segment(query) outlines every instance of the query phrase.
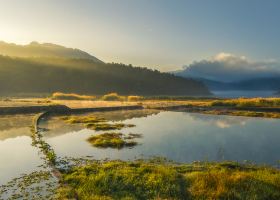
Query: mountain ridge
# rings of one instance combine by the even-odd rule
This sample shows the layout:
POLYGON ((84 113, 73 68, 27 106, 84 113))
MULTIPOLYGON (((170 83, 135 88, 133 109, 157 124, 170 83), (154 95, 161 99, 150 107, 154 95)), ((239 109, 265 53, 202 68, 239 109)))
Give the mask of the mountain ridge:
POLYGON ((64 46, 51 43, 39 43, 35 41, 32 42, 26 45, 20 45, 12 43, 8 43, 3 41, 0 41, 0 54, 12 57, 22 57, 26 58, 31 57, 55 57, 68 58, 85 59, 89 59, 94 61, 98 63, 102 63, 104 62, 86 52, 76 48, 72 48, 64 47, 64 46))

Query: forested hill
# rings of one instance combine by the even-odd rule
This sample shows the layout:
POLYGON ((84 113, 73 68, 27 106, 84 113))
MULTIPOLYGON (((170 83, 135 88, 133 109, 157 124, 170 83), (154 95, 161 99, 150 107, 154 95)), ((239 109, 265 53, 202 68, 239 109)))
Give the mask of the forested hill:
POLYGON ((130 65, 116 64, 108 64, 88 59, 50 58, 41 58, 37 57, 29 58, 19 58, 4 56, 0 56, 0 95, 10 95, 20 93, 49 93, 58 91, 63 92, 72 92, 86 94, 104 94, 110 92, 117 92, 121 94, 150 95, 188 95, 192 96, 196 95, 201 96, 209 95, 208 89, 200 82, 191 79, 187 79, 169 74, 138 67, 134 67, 130 65))
POLYGON ((30 44, 26 45, 19 45, 10 43, 2 42, 4 41, 0 42, 0 54, 3 55, 14 57, 52 57, 67 58, 88 59, 99 63, 103 61, 101 61, 95 57, 89 54, 88 53, 78 49, 68 48, 65 47, 60 45, 49 43, 43 43, 41 44, 37 42, 31 42, 30 44))

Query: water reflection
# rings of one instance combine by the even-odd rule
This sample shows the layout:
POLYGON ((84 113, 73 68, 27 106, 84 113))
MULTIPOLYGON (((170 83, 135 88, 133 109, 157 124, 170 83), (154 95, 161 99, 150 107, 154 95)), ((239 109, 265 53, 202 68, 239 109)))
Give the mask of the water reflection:
POLYGON ((218 127, 221 128, 229 128, 234 125, 238 125, 243 126, 247 124, 245 123, 249 120, 253 119, 254 118, 245 117, 223 116, 225 115, 201 115, 190 113, 185 113, 185 114, 190 116, 191 117, 195 120, 200 120, 218 127))
MULTIPOLYGON (((101 112, 97 112, 91 113, 81 114, 81 116, 86 115, 92 115, 96 116, 100 118, 104 118, 110 121, 120 121, 127 120, 135 118, 141 118, 146 117, 150 115, 156 115, 161 112, 159 110, 145 109, 143 110, 127 110, 119 111, 101 112)), ((53 137, 75 131, 79 131, 85 128, 83 126, 79 124, 65 124, 63 120, 62 121, 61 116, 54 116, 46 120, 41 122, 40 127, 47 129, 48 131, 45 132, 45 136, 48 137, 53 137)))
MULTIPOLYGON (((229 116, 219 116, 198 114, 182 112, 162 112, 155 115, 149 115, 145 117, 135 118, 124 120, 123 123, 135 124, 137 127, 124 129, 122 133, 138 133, 143 134, 143 138, 137 140, 141 145, 131 149, 116 150, 114 149, 99 149, 91 146, 86 140, 89 136, 96 133, 94 131, 81 128, 78 130, 67 131, 62 134, 56 129, 51 130, 52 133, 56 132, 57 135, 46 133, 45 138, 48 143, 52 145, 54 149, 59 156, 70 156, 74 157, 87 156, 93 156, 97 159, 103 159, 107 158, 114 159, 133 159, 140 156, 148 157, 149 156, 163 156, 179 162, 190 162, 200 160, 216 161, 225 160, 231 160, 240 161, 249 160, 256 163, 276 164, 280 157, 280 147, 277 142, 280 141, 280 120, 272 119, 252 118, 229 116)), ((66 124, 61 122, 66 127, 70 127, 66 124)))
POLYGON ((32 120, 32 115, 15 115, 11 116, 1 116, 0 119, 0 185, 4 184, 16 177, 18 177, 24 173, 29 173, 40 168, 38 166, 43 164, 43 160, 41 160, 38 154, 38 149, 32 146, 31 147, 32 141, 30 137, 31 133, 30 131, 30 127, 32 120))
POLYGON ((31 134, 29 125, 30 126, 32 123, 32 115, 7 115, 5 116, 0 116, 0 140, 4 140, 10 138, 14 138, 20 136, 30 136, 31 134))

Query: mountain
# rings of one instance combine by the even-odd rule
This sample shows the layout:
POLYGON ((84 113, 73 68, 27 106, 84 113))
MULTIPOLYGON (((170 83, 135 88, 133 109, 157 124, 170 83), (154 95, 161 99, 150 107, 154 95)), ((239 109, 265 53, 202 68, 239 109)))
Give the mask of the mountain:
MULTIPOLYGON (((20 52, 16 54, 13 51, 13 55, 22 55, 20 57, 0 56, 0 96, 11 95, 22 93, 50 93, 58 91, 63 92, 71 92, 83 94, 93 94, 100 95, 111 92, 117 92, 124 95, 177 95, 200 96, 206 96, 211 94, 206 86, 201 82, 176 76, 168 73, 162 73, 158 71, 140 67, 134 67, 131 65, 98 62, 90 57, 86 59, 69 58, 61 53, 57 54, 53 54, 53 57, 21 57, 24 55, 30 55, 26 53, 20 52)), ((33 55, 43 55, 40 53, 33 53, 33 55)), ((64 48, 56 47, 59 49, 64 48)))
POLYGON ((98 63, 102 63, 102 61, 91 55, 86 52, 82 51, 78 49, 66 48, 66 47, 50 43, 43 43, 41 44, 37 42, 31 42, 30 44, 26 45, 20 45, 8 43, 2 41, 1 43, 0 41, 0 55, 4 55, 12 57, 51 57, 68 58, 85 59, 89 59, 93 61, 98 63))
POLYGON ((225 81, 209 79, 205 74, 205 78, 200 76, 193 76, 192 74, 188 74, 188 70, 182 70, 184 71, 180 71, 170 72, 173 74, 179 77, 190 78, 203 82, 210 90, 211 91, 225 91, 238 90, 242 90, 247 91, 245 90, 274 91, 279 91, 280 89, 280 76, 275 75, 275 76, 266 77, 254 78, 249 78, 242 80, 225 82, 225 81))

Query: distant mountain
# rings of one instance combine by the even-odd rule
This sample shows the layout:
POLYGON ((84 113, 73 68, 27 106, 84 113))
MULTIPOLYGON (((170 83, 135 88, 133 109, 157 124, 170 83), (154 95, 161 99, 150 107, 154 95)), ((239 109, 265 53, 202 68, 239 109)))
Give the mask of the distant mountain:
POLYGON ((210 79, 206 76, 205 75, 206 78, 201 77, 197 77, 190 74, 188 74, 186 70, 182 70, 184 71, 180 71, 170 72, 173 74, 180 77, 189 78, 203 82, 210 90, 211 91, 217 91, 244 90, 257 90, 262 91, 260 90, 273 91, 279 91, 280 89, 280 76, 276 76, 257 78, 249 79, 249 78, 244 80, 227 82, 223 81, 210 79))
MULTIPOLYGON (((0 96, 11 95, 22 93, 50 93, 58 91, 63 92, 71 92, 83 94, 93 94, 100 95, 111 92, 117 92, 124 95, 176 95, 199 96, 206 96, 211 94, 208 89, 204 84, 199 81, 178 77, 174 75, 144 68, 121 64, 109 64, 98 62, 94 59, 81 59, 65 58, 64 54, 60 53, 58 54, 47 54, 55 57, 37 57, 23 58, 16 57, 0 56, 0 96)), ((19 52, 12 55, 32 55, 23 52, 19 52)), ((41 53, 33 52, 33 55, 44 55, 41 53)), ((62 47, 58 47, 54 46, 54 49, 65 49, 62 47)), ((73 50, 75 53, 80 51, 73 50)), ((42 46, 36 44, 34 46, 42 46)))
POLYGON ((43 43, 41 44, 37 42, 31 42, 30 44, 26 45, 19 45, 8 43, 2 41, 1 43, 0 41, 0 54, 12 57, 51 57, 68 58, 85 59, 89 59, 95 62, 102 63, 102 61, 91 55, 86 52, 82 51, 78 49, 66 48, 66 47, 50 43, 43 43))

